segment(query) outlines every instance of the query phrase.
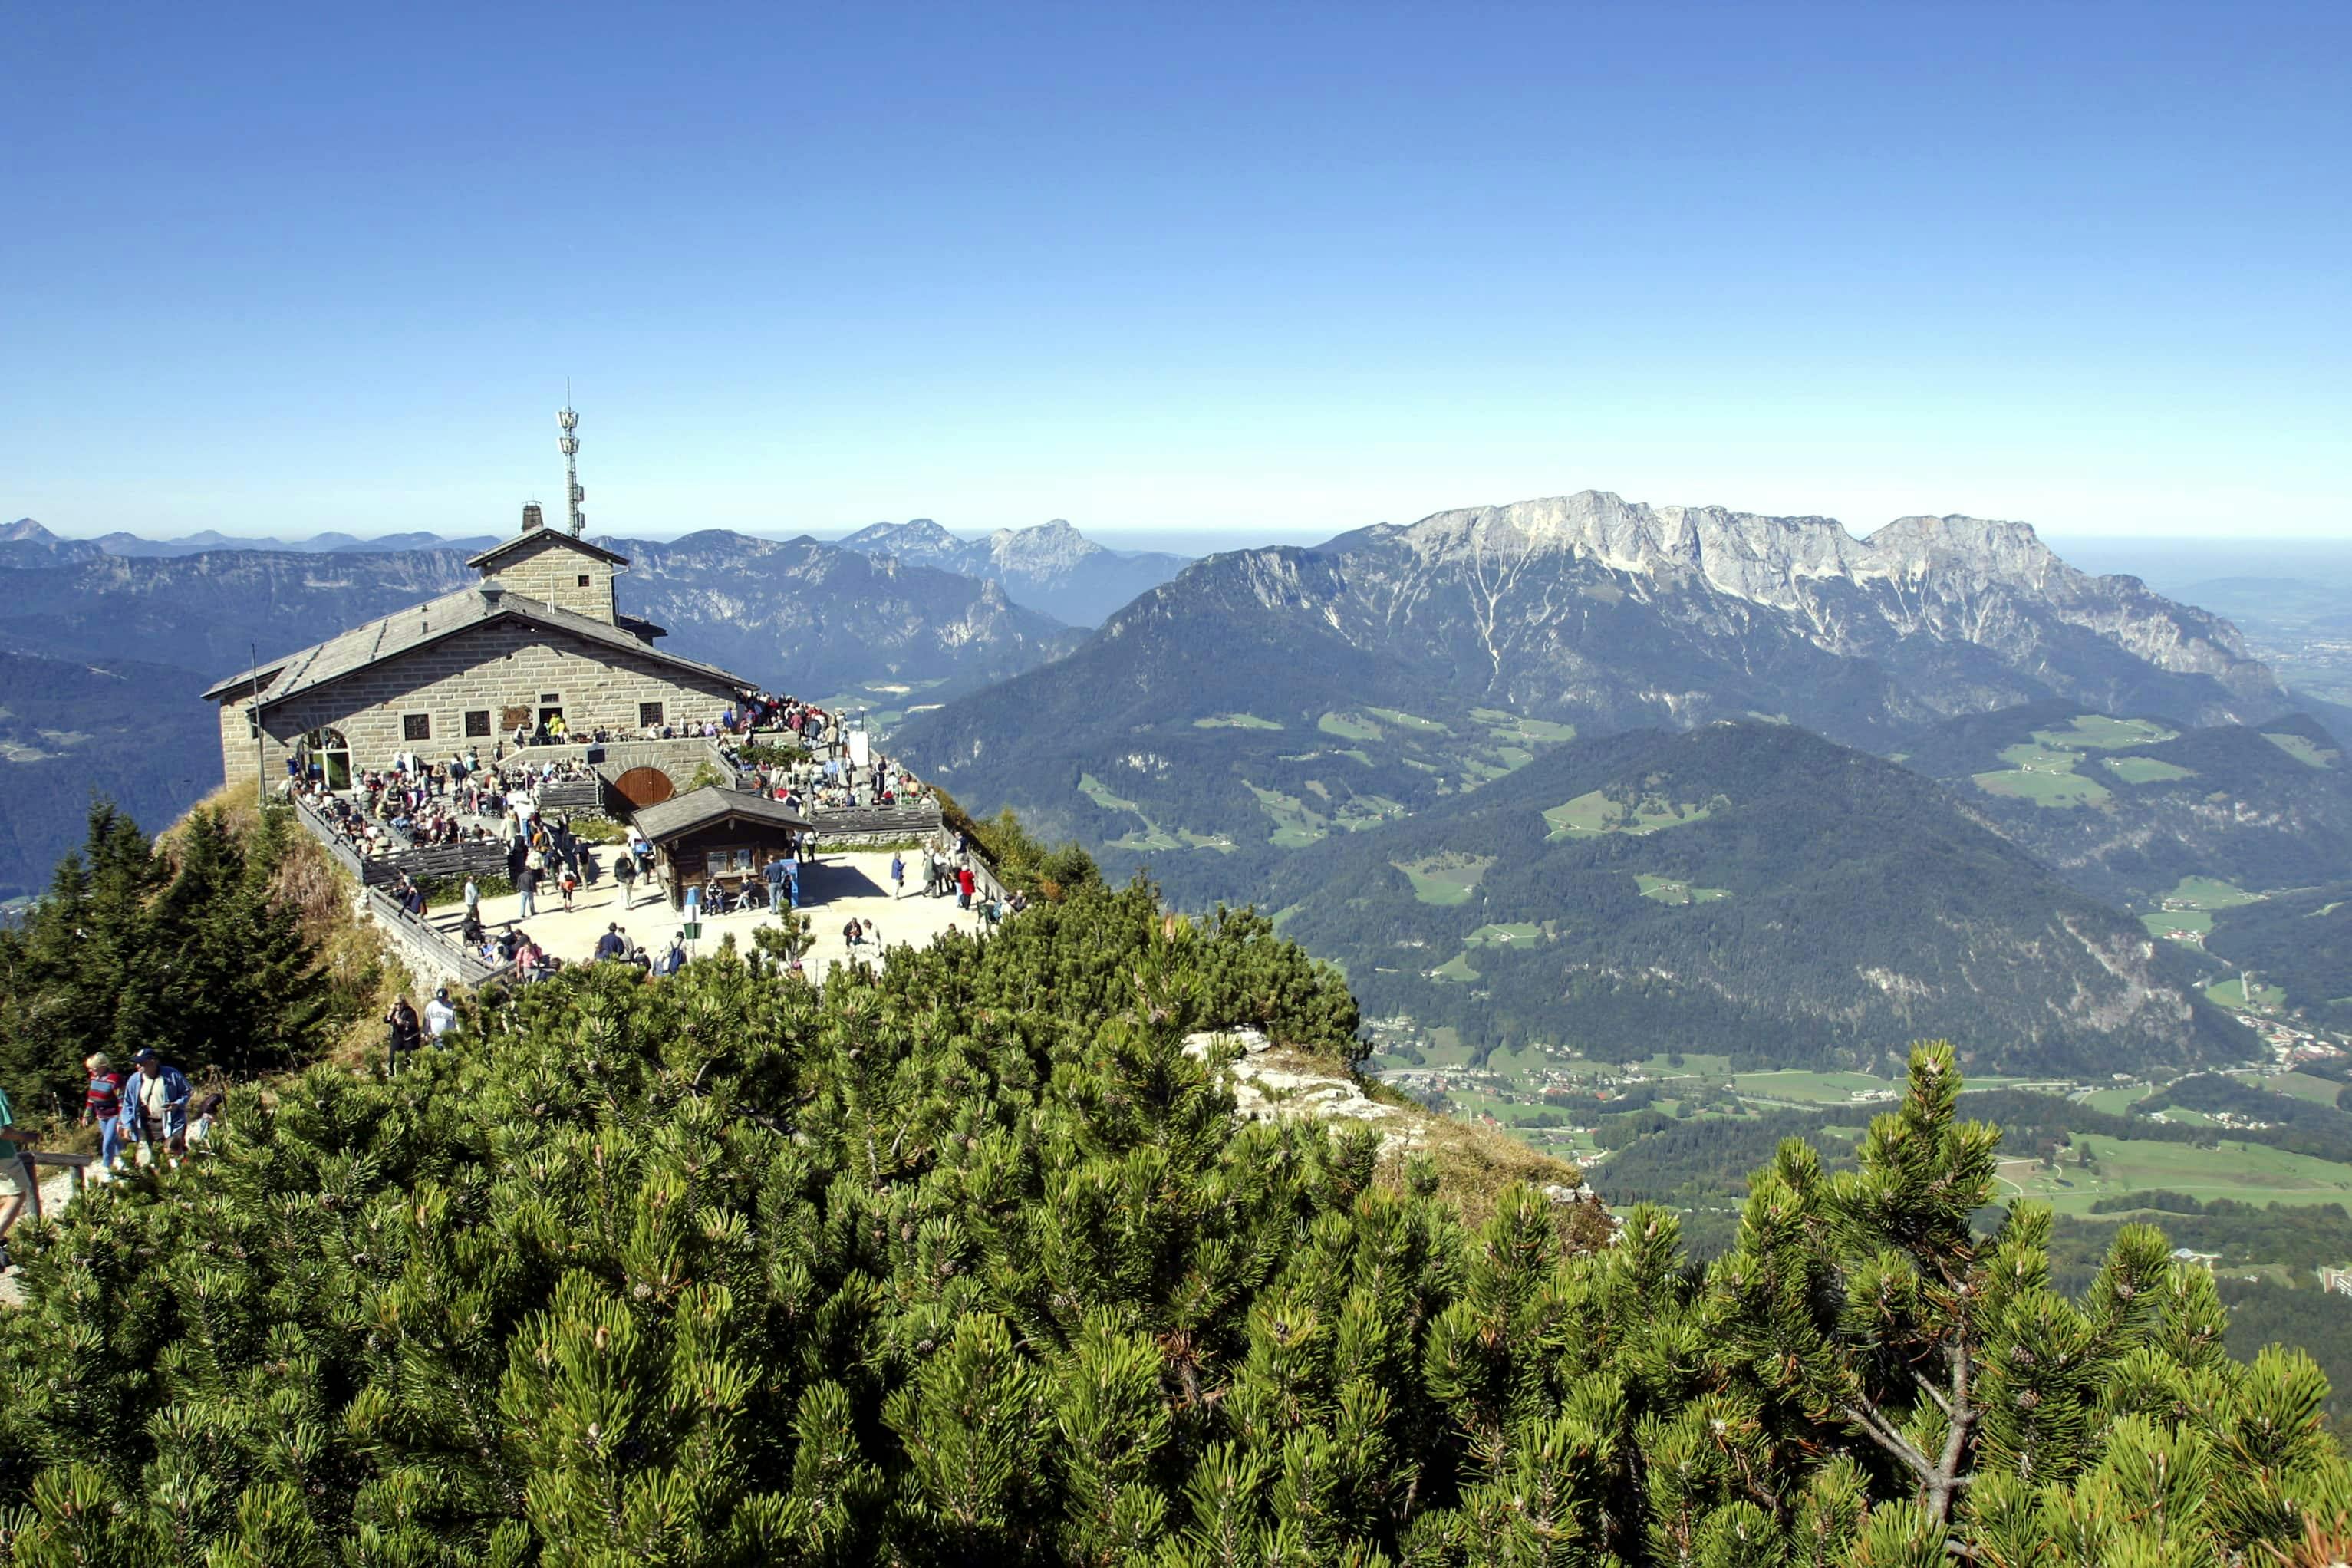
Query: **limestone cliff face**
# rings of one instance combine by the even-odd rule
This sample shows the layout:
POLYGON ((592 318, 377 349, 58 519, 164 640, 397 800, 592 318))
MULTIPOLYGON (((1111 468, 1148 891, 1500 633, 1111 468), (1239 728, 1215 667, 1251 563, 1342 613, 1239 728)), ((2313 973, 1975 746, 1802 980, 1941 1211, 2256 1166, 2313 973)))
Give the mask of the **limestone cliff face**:
MULTIPOLYGON (((2024 523, 1954 516, 1902 518, 1860 540, 1826 517, 1767 517, 1713 507, 1649 507, 1604 492, 1439 513, 1404 529, 1374 529, 1351 537, 1408 559, 1433 581, 1451 576, 1499 605, 1515 590, 1612 579, 1629 594, 1696 601, 1687 613, 1736 619, 1735 604, 1778 612, 1824 651, 1868 658, 1906 637, 1979 646, 2027 668, 2052 661, 2052 637, 2084 631, 2162 672, 2210 676, 2254 707, 2277 699, 2275 679, 2247 653, 2236 629, 2213 615, 2164 599, 2130 577, 2094 577, 2068 566, 2024 523)), ((1398 593, 1410 596, 1423 586, 1410 572, 1397 574, 1398 593)))
POLYGON ((1219 570, 1268 610, 1322 618, 1354 640, 1445 666, 1488 694, 1538 711, 1577 709, 1608 720, 1687 721, 1748 712, 1805 718, 1833 733, 1854 731, 1823 703, 1904 723, 2060 694, 2112 710, 2150 706, 2200 722, 2242 720, 2277 711, 2284 694, 2226 620, 2158 596, 2132 577, 2094 577, 2066 565, 2025 524, 1955 517, 1907 517, 1859 539, 1827 517, 1769 517, 1713 507, 1653 507, 1591 492, 1441 513, 1410 525, 1363 529, 1311 552, 1262 552, 1207 563, 1158 598, 1161 613, 1174 613, 1219 570))

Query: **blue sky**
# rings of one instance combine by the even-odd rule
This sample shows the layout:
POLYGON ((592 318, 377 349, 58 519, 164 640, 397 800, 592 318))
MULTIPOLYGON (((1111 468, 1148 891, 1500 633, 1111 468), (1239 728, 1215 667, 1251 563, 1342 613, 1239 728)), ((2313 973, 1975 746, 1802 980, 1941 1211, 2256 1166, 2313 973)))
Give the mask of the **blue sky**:
POLYGON ((1307 538, 1454 506, 1601 487, 1639 499, 1836 515, 1859 531, 1911 510, 2022 517, 2058 535, 2352 533, 2350 5, 889 5, 817 7, 19 7, 7 26, 0 166, 0 518, 30 513, 64 532, 500 531, 523 498, 561 494, 551 413, 572 378, 593 529, 643 535, 710 525, 791 532, 926 514, 963 531, 1066 516, 1083 526, 1307 538))

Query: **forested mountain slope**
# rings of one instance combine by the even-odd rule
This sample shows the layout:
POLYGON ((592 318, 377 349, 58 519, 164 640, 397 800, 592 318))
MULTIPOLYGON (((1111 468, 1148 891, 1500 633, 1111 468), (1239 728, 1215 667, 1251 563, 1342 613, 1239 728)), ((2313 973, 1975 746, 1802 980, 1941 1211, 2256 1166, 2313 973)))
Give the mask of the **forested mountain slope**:
POLYGON ((2278 895, 2216 913, 2204 950, 2240 973, 2252 972, 2263 984, 2281 989, 2286 1006, 2305 1009, 2317 1022, 2352 1033, 2352 879, 2288 894, 2278 895))
POLYGON ((2024 525, 1955 518, 1903 519, 1859 541, 1825 518, 1764 518, 1711 508, 1651 508, 1590 492, 1359 531, 1313 550, 1266 550, 1209 557, 1115 616, 1068 659, 917 719, 898 736, 903 750, 979 805, 1003 803, 1104 846, 1236 847, 1224 867, 1162 855, 1153 865, 1181 889, 1245 885, 1269 857, 1240 850, 1309 843, 1344 817, 1362 821, 1427 805, 1559 735, 1758 715, 1784 719, 1849 743, 1884 747, 1936 719, 2055 697, 2106 711, 2158 712, 2180 724, 2268 720, 2287 707, 2275 681, 2218 616, 2160 598, 2129 577, 2093 578, 2065 566, 2024 525))
POLYGON ((1675 734, 1640 731, 1561 746, 1472 795, 1290 858, 1276 871, 1266 901, 1282 910, 1285 932, 1343 963, 1370 1014, 1456 1028, 1470 1044, 1555 1043, 1612 1061, 1674 1050, 1729 1054, 1738 1065, 1865 1065, 1921 1035, 1949 1036, 1979 1070, 2084 1074, 2226 1058, 2243 1048, 2231 1026, 2188 984, 2181 963, 2131 920, 2069 889, 2022 851, 1976 823, 1928 780, 1789 727, 1748 722, 1675 734))
POLYGON ((1964 805, 2085 891, 2105 900, 2151 909, 2187 878, 2206 878, 2258 892, 2352 879, 2352 771, 2336 737, 2316 720, 2298 712, 2273 716, 2258 724, 2188 728, 2155 718, 2117 719, 2056 700, 1945 721, 1902 742, 1906 764, 1948 784, 1964 805))

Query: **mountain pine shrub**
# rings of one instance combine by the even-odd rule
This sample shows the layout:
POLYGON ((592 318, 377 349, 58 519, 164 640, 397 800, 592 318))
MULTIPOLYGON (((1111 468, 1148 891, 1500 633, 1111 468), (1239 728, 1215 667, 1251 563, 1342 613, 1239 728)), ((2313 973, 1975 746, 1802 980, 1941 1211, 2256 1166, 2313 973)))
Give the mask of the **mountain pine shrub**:
POLYGON ((1358 1022, 1343 984, 1251 915, 1175 920, 1139 885, 1039 906, 983 942, 958 935, 812 988, 766 952, 709 957, 666 982, 615 965, 583 967, 486 1007, 481 1031, 383 1081, 320 1066, 236 1100, 210 1156, 94 1192, 65 1223, 20 1233, 25 1304, 0 1316, 0 1532, 17 1564, 605 1565, 628 1563, 1540 1564, 1851 1565, 2235 1563, 2331 1538, 2352 1503, 2352 1478, 2319 1414, 2326 1384, 2300 1354, 2228 1359, 2210 1279, 2171 1264, 2155 1231, 2129 1226, 2079 1305, 2048 1290, 2047 1213, 2023 1206, 1989 1240, 1969 1231, 1991 1176, 1991 1134, 1958 1118, 1950 1047, 1916 1050, 1906 1100, 1874 1124, 1854 1172, 1829 1176, 1799 1143, 1754 1178, 1735 1251, 1702 1271, 1687 1264, 1672 1215, 1643 1207, 1599 1251, 1570 1244, 1552 1204, 1520 1186, 1469 1227, 1422 1158, 1383 1165, 1375 1131, 1236 1121, 1215 1072, 1181 1050, 1187 1031, 1251 1022, 1295 1050, 1344 1058, 1358 1022))

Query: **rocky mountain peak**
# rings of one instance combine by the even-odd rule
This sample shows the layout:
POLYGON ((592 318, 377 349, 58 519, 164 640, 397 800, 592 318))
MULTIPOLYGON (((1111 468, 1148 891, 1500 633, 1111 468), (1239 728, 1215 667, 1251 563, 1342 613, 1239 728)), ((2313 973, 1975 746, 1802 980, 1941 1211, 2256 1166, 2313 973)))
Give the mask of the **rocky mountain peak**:
POLYGON ((1802 580, 1828 577, 1860 579, 1888 574, 1866 543, 1853 537, 1833 519, 1820 516, 1776 517, 1736 511, 1718 506, 1649 506, 1603 491, 1587 490, 1570 495, 1435 514, 1402 530, 1387 530, 1431 567, 1467 559, 1506 568, 1547 555, 1678 585, 1707 584, 1721 593, 1766 604, 1786 605, 1802 580))
POLYGON ((1904 581, 1918 581, 1936 572, 1957 573, 1979 583, 2001 582, 2042 592, 2062 583, 2071 587, 2090 582, 2086 575, 2069 566, 2042 542, 2030 523, 1949 515, 1905 517, 1889 523, 1868 537, 1867 545, 1885 558, 1894 574, 1904 581))
POLYGON ((842 547, 864 552, 886 552, 924 563, 961 552, 966 543, 929 518, 914 518, 902 523, 878 522, 850 534, 838 542, 842 547))
POLYGON ((999 529, 989 539, 989 557, 997 566, 1037 572, 1065 571, 1102 550, 1065 519, 1057 519, 1025 529, 999 529))
POLYGON ((26 516, 0 527, 0 542, 28 542, 49 543, 56 542, 58 538, 33 519, 26 516))

